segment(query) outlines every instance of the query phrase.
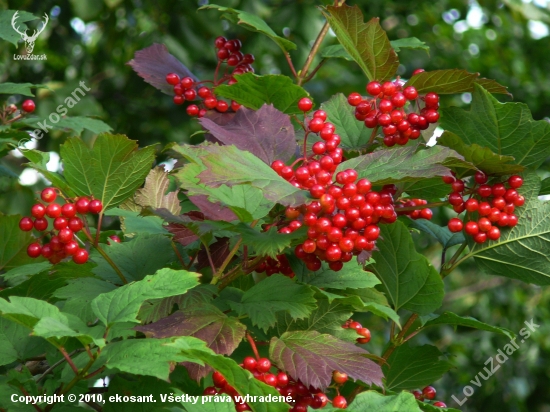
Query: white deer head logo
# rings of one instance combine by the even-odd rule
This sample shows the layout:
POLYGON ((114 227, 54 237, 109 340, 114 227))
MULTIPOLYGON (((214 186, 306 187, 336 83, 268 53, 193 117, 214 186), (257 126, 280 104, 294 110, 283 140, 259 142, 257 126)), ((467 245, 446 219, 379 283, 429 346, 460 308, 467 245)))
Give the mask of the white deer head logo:
POLYGON ((39 30, 35 30, 31 37, 27 35, 26 30, 24 32, 20 31, 18 27, 16 27, 16 23, 18 12, 17 10, 11 19, 12 26, 17 33, 21 35, 22 39, 24 40, 27 53, 31 54, 34 48, 35 42, 39 34, 41 34, 48 22, 49 18, 45 12, 44 18, 45 16, 45 21, 42 26, 39 30))

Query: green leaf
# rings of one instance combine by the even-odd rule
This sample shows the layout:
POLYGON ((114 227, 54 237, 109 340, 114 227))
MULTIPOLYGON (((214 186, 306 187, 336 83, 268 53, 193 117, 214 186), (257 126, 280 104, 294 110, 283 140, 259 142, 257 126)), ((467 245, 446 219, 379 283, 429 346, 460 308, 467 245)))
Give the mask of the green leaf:
POLYGON ((108 326, 118 323, 125 322, 138 322, 136 317, 144 300, 162 298, 181 294, 197 285, 200 274, 181 270, 178 271, 166 268, 160 270, 154 275, 146 276, 143 280, 125 285, 110 292, 101 294, 92 301, 91 305, 94 312, 101 322, 108 326))
POLYGON ((166 229, 163 225, 163 221, 160 217, 152 215, 153 216, 141 216, 140 212, 121 209, 119 208, 112 208, 103 214, 107 216, 117 216, 121 218, 121 229, 124 233, 125 237, 130 238, 134 238, 140 234, 167 235, 168 233, 166 229))
POLYGON ((263 280, 250 289, 246 291, 242 297, 240 302, 229 302, 230 307, 237 312, 241 316, 245 314, 249 316, 253 324, 264 330, 274 326, 276 321, 276 313, 283 311, 288 312, 293 319, 305 318, 315 309, 316 301, 313 296, 314 292, 307 286, 297 284, 287 277, 280 275, 274 275, 263 280), (277 293, 273 292, 277 289, 277 293))
POLYGON ((454 107, 442 109, 441 127, 457 135, 467 144, 478 143, 481 147, 486 147, 498 155, 511 156, 515 158, 515 164, 522 165, 530 169, 537 169, 550 154, 550 123, 543 120, 534 121, 527 105, 523 103, 500 103, 489 93, 480 86, 475 85, 471 109, 467 111, 454 107))
POLYGON ((386 378, 386 383, 385 387, 391 390, 412 389, 421 388, 441 378, 443 374, 453 367, 448 361, 439 359, 443 354, 434 346, 426 345, 415 347, 410 347, 408 341, 396 348, 382 368, 386 378))
POLYGON ((423 178, 430 178, 436 176, 450 176, 450 171, 445 165, 457 160, 460 164, 465 164, 463 157, 453 150, 444 147, 436 146, 416 151, 417 148, 413 146, 408 146, 391 150, 382 150, 356 157, 341 163, 338 167, 336 171, 337 172, 347 169, 353 169, 357 170, 360 178, 366 178, 376 185, 413 181, 423 178))
POLYGON ((424 256, 417 252, 412 238, 405 225, 398 221, 391 225, 382 225, 380 235, 383 241, 377 242, 378 250, 373 252, 374 263, 370 267, 382 282, 384 290, 388 298, 393 304, 396 311, 403 308, 422 315, 430 313, 441 306, 444 294, 444 287, 440 275, 424 256))
POLYGON ((0 317, 0 366, 9 364, 18 360, 21 361, 31 357, 40 355, 43 351, 43 345, 44 341, 36 337, 29 335, 29 330, 24 326, 0 317))
POLYGON ((302 381, 305 385, 324 390, 329 386, 332 380, 332 372, 336 370, 346 373, 351 378, 382 387, 383 374, 380 366, 365 356, 370 354, 365 350, 351 343, 340 340, 331 335, 321 333, 314 331, 297 331, 284 333, 280 338, 273 337, 270 342, 269 354, 272 361, 282 370, 286 371, 293 379, 302 381))
MULTIPOLYGON (((13 28, 11 23, 13 16, 16 12, 16 10, 2 10, 0 13, 0 37, 16 46, 21 39, 21 35, 16 32, 13 28)), ((23 23, 30 21, 35 20, 37 17, 30 13, 25 11, 18 11, 17 24, 22 32, 23 31, 29 28, 23 23)), ((33 96, 32 94, 29 96, 33 96)))
POLYGON ((76 116, 72 117, 65 117, 61 118, 58 122, 53 125, 55 129, 70 129, 76 132, 77 135, 80 135, 85 129, 90 131, 95 134, 109 132, 113 129, 109 125, 102 121, 98 119, 93 118, 84 116, 76 116))
MULTIPOLYGON (((44 88, 44 85, 37 85, 30 83, 12 83, 7 82, 3 83, 0 83, 0 94, 10 94, 8 95, 18 94, 31 97, 34 97, 34 95, 31 91, 31 88, 44 88)), ((10 23, 10 30, 13 30, 10 23)), ((0 33, 4 30, 0 29, 0 33)), ((16 36, 19 38, 21 36, 16 36)), ((1 33, 0 37, 2 37, 1 33)))
POLYGON ((284 38, 279 36, 268 26, 266 22, 256 15, 236 9, 225 7, 213 4, 209 4, 198 9, 198 10, 211 9, 215 9, 221 12, 226 12, 221 17, 227 19, 242 26, 250 31, 262 33, 272 39, 283 51, 283 52, 296 49, 296 44, 284 38))
POLYGON ((407 37, 409 38, 404 38, 396 40, 390 41, 391 46, 393 47, 396 52, 400 52, 402 48, 403 49, 413 49, 424 50, 429 54, 430 47, 424 42, 415 37, 407 37))
POLYGON ((392 47, 386 33, 379 24, 379 18, 373 18, 365 24, 363 15, 357 4, 352 7, 344 5, 339 7, 328 6, 322 11, 339 41, 344 48, 359 65, 371 81, 375 80, 382 81, 389 79, 394 76, 399 65, 399 61, 396 52, 392 47))
POLYGON ((325 262, 319 271, 315 272, 306 271, 303 275, 297 278, 302 282, 320 288, 345 289, 349 288, 351 289, 370 288, 380 283, 380 282, 373 273, 365 270, 355 260, 345 264, 341 270, 337 272, 330 269, 325 262))
POLYGON ((541 182, 541 187, 539 192, 539 196, 546 195, 550 194, 550 177, 546 178, 541 182))
POLYGON ((488 86, 492 92, 499 93, 507 93, 506 88, 500 85, 493 80, 483 79, 479 79, 479 73, 470 73, 462 69, 448 69, 444 70, 427 71, 414 75, 403 87, 414 86, 420 94, 431 92, 442 94, 449 94, 471 92, 475 90, 476 83, 480 87, 484 85, 488 86))
POLYGON ((328 118, 335 126, 341 139, 341 146, 343 149, 359 151, 368 143, 372 130, 365 127, 364 123, 357 120, 354 115, 355 109, 347 103, 347 98, 342 93, 338 93, 322 104, 320 108, 326 112, 328 118))
POLYGON ((338 44, 329 46, 323 48, 320 52, 321 57, 326 58, 341 58, 349 61, 353 61, 353 59, 349 54, 343 47, 341 44, 338 44))
MULTIPOLYGON (((173 363, 189 361, 196 362, 191 356, 183 352, 178 348, 171 345, 174 341, 173 337, 166 339, 133 339, 120 341, 108 344, 102 351, 98 359, 98 363, 103 363, 109 368, 114 368, 120 371, 140 375, 151 376, 168 381, 168 379, 173 363)), ((201 340, 191 337, 181 337, 177 340, 183 342, 190 347, 198 348, 198 351, 207 349, 201 340)))
POLYGON ((129 139, 123 135, 113 135, 104 133, 98 136, 91 150, 80 138, 69 138, 61 147, 60 153, 64 164, 64 175, 71 187, 79 195, 92 195, 97 199, 101 200, 104 209, 116 206, 132 195, 137 188, 142 184, 149 171, 154 160, 154 147, 148 147, 137 151, 137 142, 129 139))
POLYGON ((181 210, 177 191, 166 193, 168 189, 170 182, 168 178, 168 173, 165 171, 163 166, 157 166, 150 171, 146 178, 145 183, 143 188, 137 190, 134 196, 135 203, 143 207, 150 207, 154 209, 163 208, 167 209, 171 213, 175 215, 180 214, 181 210))
POLYGON ((258 111, 265 104, 272 104, 275 108, 284 113, 291 114, 301 113, 297 106, 298 100, 309 95, 302 87, 295 85, 289 77, 282 75, 265 75, 261 76, 249 73, 234 76, 237 82, 231 85, 223 85, 217 86, 214 90, 215 94, 219 96, 231 99, 244 106, 258 111))
POLYGON ((455 245, 463 243, 466 240, 462 232, 456 233, 452 233, 446 226, 442 227, 428 220, 424 219, 419 219, 417 220, 411 220, 410 226, 414 228, 422 231, 436 238, 443 247, 445 249, 455 245))
POLYGON ((272 330, 276 336, 280 336, 286 332, 295 331, 315 331, 332 335, 336 335, 343 330, 342 325, 354 314, 349 306, 337 301, 330 303, 327 299, 317 300, 317 307, 310 315, 307 319, 301 319, 299 320, 293 319, 287 312, 278 314, 276 324, 272 330))
MULTIPOLYGON (((123 274, 127 281, 141 280, 146 275, 151 275, 169 263, 176 259, 174 252, 172 248, 170 239, 166 236, 159 234, 148 234, 144 233, 137 236, 131 240, 120 243, 113 242, 109 246, 104 248, 105 253, 109 256, 123 274)), ((97 263, 97 267, 93 268, 93 273, 100 277, 113 283, 119 284, 121 280, 110 264, 95 250, 91 255, 93 261, 97 263)))
POLYGON ((291 234, 284 234, 278 233, 277 228, 273 227, 263 233, 258 229, 251 227, 240 222, 231 229, 241 234, 244 244, 249 245, 257 254, 274 257, 290 246, 292 241, 303 236, 305 230, 296 231, 291 234))
POLYGON ((66 181, 64 177, 54 172, 50 172, 47 168, 47 164, 50 159, 50 154, 47 152, 43 152, 36 150, 20 150, 23 155, 30 161, 27 165, 38 171, 48 180, 52 183, 52 185, 62 190, 68 197, 75 197, 75 194, 66 181))
POLYGON ((469 145, 465 144, 459 136, 446 130, 437 140, 438 144, 451 148, 464 157, 465 160, 471 163, 481 170, 490 175, 502 175, 519 173, 525 170, 523 166, 509 163, 514 162, 514 157, 495 154, 490 148, 481 146, 475 143, 469 145))
POLYGON ((230 186, 242 184, 249 184, 263 191, 264 197, 270 201, 288 206, 300 205, 307 202, 307 193, 293 186, 282 178, 265 163, 247 151, 242 151, 233 146, 225 146, 210 145, 199 147, 206 153, 199 158, 207 169, 198 175, 201 183, 213 187, 218 187, 223 184, 230 186))
POLYGON ((525 197, 525 205, 516 209, 515 213, 518 217, 518 224, 512 228, 502 228, 500 240, 494 241, 489 241, 483 244, 471 244, 471 250, 465 257, 474 256, 477 266, 489 274, 503 276, 540 285, 550 285, 550 255, 545 252, 547 245, 550 241, 550 202, 543 202, 538 199, 538 194, 540 190, 540 180, 536 174, 532 173, 525 176, 523 185, 520 190, 521 194, 525 197))
POLYGON ((48 261, 44 261, 39 263, 32 263, 16 267, 12 269, 1 275, 5 280, 11 283, 19 283, 25 280, 28 276, 37 274, 48 269, 52 268, 52 264, 48 261))
POLYGON ((449 193, 449 185, 445 184, 439 176, 434 178, 430 178, 414 181, 405 182, 400 185, 402 191, 407 193, 412 198, 419 198, 431 201, 438 201, 446 197, 449 193))
POLYGON ((374 391, 366 391, 359 394, 354 400, 346 409, 346 411, 353 412, 375 411, 378 412, 422 412, 411 392, 402 392, 396 395, 384 395, 374 391))
POLYGON ((17 215, 13 215, 9 216, 0 214, 0 270, 5 269, 11 269, 19 266, 25 263, 29 259, 26 253, 26 248, 31 242, 32 237, 30 232, 24 232, 19 229, 19 222, 23 216, 17 215))
POLYGON ((504 335, 510 339, 512 339, 516 336, 514 332, 508 329, 487 324, 471 317, 463 317, 451 312, 444 312, 436 318, 429 321, 424 324, 424 327, 446 324, 454 326, 456 331, 456 326, 463 326, 486 331, 497 333, 504 335))

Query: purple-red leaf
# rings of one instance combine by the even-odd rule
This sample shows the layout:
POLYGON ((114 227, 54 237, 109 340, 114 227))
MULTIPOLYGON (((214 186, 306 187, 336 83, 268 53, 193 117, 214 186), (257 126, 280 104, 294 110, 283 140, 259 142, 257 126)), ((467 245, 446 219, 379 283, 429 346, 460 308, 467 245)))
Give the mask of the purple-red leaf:
POLYGON ((169 223, 165 228, 174 235, 173 239, 182 245, 187 246, 192 243, 198 240, 199 238, 194 232, 189 229, 181 224, 173 223, 169 223))
POLYGON ((247 150, 268 164, 277 159, 287 161, 294 155, 296 147, 296 140, 293 127, 289 116, 276 109, 271 105, 264 105, 257 111, 243 107, 237 111, 236 115, 228 121, 223 118, 222 122, 218 122, 214 119, 204 117, 199 120, 203 127, 207 130, 219 141, 226 145, 234 145, 241 150, 247 150))
POLYGON ((269 352, 271 360, 281 369, 285 371, 294 379, 299 380, 306 385, 323 390, 330 386, 333 371, 337 370, 348 374, 351 378, 382 387, 383 372, 380 366, 365 356, 370 353, 353 344, 338 339, 334 336, 313 331, 286 332, 279 338, 275 337, 271 339, 269 352))
MULTIPOLYGON (((177 312, 157 322, 147 325, 136 326, 135 330, 139 331, 150 337, 159 339, 163 338, 181 336, 192 336, 205 341, 208 347, 218 354, 231 355, 245 335, 246 327, 233 317, 228 317, 213 305, 204 305, 177 312)), ((203 367, 195 364, 185 363, 184 365, 188 368, 191 378, 198 380, 205 376, 212 370, 208 367, 203 367)))
POLYGON ((189 196, 189 200, 199 208, 200 212, 204 215, 204 219, 218 221, 218 220, 225 221, 232 221, 238 219, 236 215, 228 208, 216 203, 209 201, 207 195, 196 195, 194 196, 189 196))
MULTIPOLYGON (((229 238, 221 238, 209 246, 210 253, 214 267, 219 268, 225 260, 229 253, 229 238)), ((198 253, 197 258, 197 265, 196 269, 199 270, 210 265, 207 253, 203 245, 198 253)))
POLYGON ((138 51, 134 54, 134 59, 130 60, 127 64, 131 66, 135 72, 147 82, 156 88, 169 95, 173 95, 173 86, 166 82, 166 75, 169 73, 175 73, 181 77, 190 77, 197 81, 197 78, 190 72, 188 68, 175 57, 169 53, 167 47, 162 44, 156 43, 146 48, 138 51))

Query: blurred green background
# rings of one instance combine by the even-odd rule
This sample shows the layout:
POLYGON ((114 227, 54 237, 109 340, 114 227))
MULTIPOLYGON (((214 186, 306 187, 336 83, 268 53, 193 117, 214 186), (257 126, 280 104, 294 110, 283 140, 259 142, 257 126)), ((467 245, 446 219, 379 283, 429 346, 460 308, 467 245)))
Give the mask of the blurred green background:
MULTIPOLYGON (((82 80, 93 90, 69 112, 70 116, 96 116, 112 126, 115 132, 125 134, 143 145, 158 144, 160 162, 164 159, 160 151, 168 142, 191 142, 190 137, 198 128, 196 121, 189 118, 182 106, 175 106, 171 99, 143 81, 126 64, 137 51, 157 42, 162 43, 200 79, 211 78, 216 63, 213 42, 215 36, 238 37, 243 43, 243 52, 256 55, 255 69, 258 74, 291 74, 279 48, 267 38, 220 20, 217 11, 196 11, 198 6, 208 4, 208 0, 193 1, 187 0, 70 0, 10 1, 0 0, 0 9, 23 10, 38 16, 48 13, 51 22, 37 40, 34 53, 48 55, 46 62, 14 61, 13 54, 22 52, 23 44, 17 48, 0 39, 0 82, 26 82, 47 84, 50 90, 40 88, 36 99, 38 116, 46 117, 82 80)), ((496 80, 508 87, 515 100, 527 103, 537 120, 550 114, 550 39, 549 35, 550 7, 546 0, 464 1, 455 0, 415 1, 349 0, 348 4, 359 4, 367 17, 379 16, 391 40, 414 36, 430 45, 430 53, 406 50, 401 52, 399 74, 407 78, 415 68, 435 69, 462 68, 496 80)), ((443 308, 519 332, 525 320, 535 319, 541 327, 492 377, 482 384, 461 408, 465 411, 550 411, 550 312, 550 292, 537 287, 485 275, 468 265, 446 280, 448 294, 443 308)), ((439 399, 454 407, 451 395, 463 400, 462 389, 485 366, 484 362, 507 343, 506 338, 483 332, 443 327, 415 337, 414 344, 435 343, 457 367, 435 384, 439 399)), ((312 43, 324 22, 315 1, 219 0, 218 4, 248 11, 265 19, 275 31, 299 45, 291 54, 297 68, 302 66, 312 43)), ((46 185, 44 180, 22 165, 23 159, 14 152, 0 161, 21 178, 0 177, 0 212, 12 214, 27 212, 37 191, 46 185)), ((314 79, 305 86, 318 104, 338 92, 363 91, 367 80, 354 63, 341 60, 327 61, 314 79)), ((389 332, 386 322, 367 315, 362 322, 373 331, 372 352, 380 354, 389 332)), ((56 152, 68 134, 56 130, 39 141, 37 148, 51 153, 51 169, 60 168, 56 152)), ((431 239, 418 234, 418 244, 438 267, 440 250, 431 239)), ((442 98, 442 105, 467 105, 472 97, 468 93, 442 98)), ((0 95, 0 103, 21 103, 24 97, 0 95)), ((444 225, 448 218, 441 210, 434 220, 444 225)), ((335 37, 330 32, 323 45, 336 44, 335 37)), ((91 132, 84 132, 83 139, 93 140, 91 132)), ((497 97, 503 101, 511 101, 509 97, 497 97)), ((548 163, 543 167, 550 172, 548 163)))

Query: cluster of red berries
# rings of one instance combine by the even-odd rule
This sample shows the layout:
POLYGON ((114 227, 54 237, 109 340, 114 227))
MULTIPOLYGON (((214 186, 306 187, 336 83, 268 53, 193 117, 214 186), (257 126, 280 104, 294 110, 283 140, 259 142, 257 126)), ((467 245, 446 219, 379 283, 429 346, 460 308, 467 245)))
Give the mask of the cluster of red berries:
POLYGON ((368 328, 364 328, 360 323, 351 319, 349 319, 343 326, 342 324, 342 328, 347 329, 351 329, 355 330, 360 337, 355 340, 360 344, 364 344, 368 343, 371 339, 371 333, 369 329, 368 328))
POLYGON ((280 254, 282 255, 277 255, 275 259, 271 257, 267 257, 265 261, 258 265, 255 270, 258 273, 263 273, 265 272, 268 277, 274 274, 280 273, 290 278, 294 278, 295 274, 292 269, 285 254, 280 254))
POLYGON ((394 206, 398 215, 408 215, 412 220, 423 219, 430 220, 433 216, 433 211, 429 208, 420 209, 404 211, 398 210, 401 208, 417 207, 418 206, 427 205, 427 201, 423 199, 412 199, 408 200, 404 200, 394 206))
POLYGON ((457 213, 467 212, 465 219, 469 220, 464 224, 463 219, 453 217, 448 223, 448 227, 451 232, 458 232, 462 231, 471 236, 476 243, 483 243, 489 240, 498 240, 501 234, 499 227, 515 227, 518 222, 518 217, 514 214, 515 208, 523 206, 526 199, 516 191, 523 185, 523 179, 517 175, 512 176, 507 180, 508 187, 500 182, 488 185, 488 176, 484 173, 478 171, 474 177, 474 184, 472 188, 467 188, 465 182, 452 176, 443 177, 444 182, 451 185, 452 192, 448 197, 449 202, 457 213), (477 218, 473 218, 472 213, 477 213, 477 218), (470 194, 468 200, 463 198, 470 194))
POLYGON ((49 231, 50 238, 48 243, 42 245, 38 242, 31 243, 27 249, 28 256, 35 258, 42 256, 54 264, 58 263, 67 257, 72 256, 73 261, 78 264, 82 264, 88 261, 88 251, 80 247, 75 234, 83 228, 85 222, 76 214, 100 213, 103 207, 101 201, 82 197, 78 198, 74 203, 68 202, 62 205, 53 203, 57 196, 56 189, 52 188, 46 188, 41 193, 41 199, 47 206, 40 202, 33 205, 31 209, 31 217, 24 217, 19 221, 19 226, 22 231, 30 231, 34 229, 40 232, 46 231, 49 226, 48 218, 53 219, 53 230, 49 231))
MULTIPOLYGON (((271 373, 272 366, 270 360, 266 358, 262 358, 246 357, 240 366, 245 369, 251 372, 256 379, 269 385, 274 387, 283 396, 293 398, 292 407, 288 412, 307 412, 308 408, 317 409, 322 408, 328 404, 329 400, 327 396, 319 390, 306 387, 303 383, 294 381, 284 372, 279 370, 275 373, 271 373)), ((220 372, 216 371, 212 375, 214 386, 206 388, 202 394, 206 395, 227 394, 235 399, 235 405, 236 411, 251 411, 250 406, 245 403, 237 403, 236 399, 238 393, 226 380, 220 372)))
MULTIPOLYGON (((180 105, 187 101, 195 101, 197 97, 202 99, 202 103, 189 105, 186 109, 187 114, 194 117, 202 117, 206 114, 207 110, 215 110, 221 113, 227 112, 231 108, 234 112, 240 108, 240 104, 233 101, 229 104, 225 101, 217 98, 214 94, 212 89, 201 85, 204 82, 196 82, 190 77, 185 77, 181 79, 176 73, 169 73, 166 77, 166 82, 174 87, 174 96, 173 100, 175 104, 180 105)), ((219 80, 215 79, 212 83, 216 86, 227 81, 229 85, 236 83, 235 75, 242 74, 255 71, 251 65, 256 60, 252 54, 243 54, 240 50, 242 45, 239 39, 227 40, 225 37, 221 36, 215 39, 215 46, 217 50, 218 66, 216 70, 216 76, 222 63, 225 62, 229 66, 234 68, 231 74, 226 74, 219 80)))
MULTIPOLYGON (((421 97, 414 86, 409 86, 404 88, 401 80, 382 82, 373 81, 368 83, 365 90, 372 98, 365 98, 358 93, 351 93, 348 97, 348 103, 355 107, 355 116, 357 120, 363 121, 366 127, 371 128, 381 127, 384 136, 383 141, 386 146, 391 147, 396 144, 405 145, 411 139, 417 139, 420 135, 421 131, 427 129, 431 123, 436 123, 439 118, 439 97, 436 93, 430 92, 421 97), (411 101, 409 113, 404 110, 407 103, 411 101), (415 103, 417 112, 412 111, 413 102, 415 103), (420 108, 422 101, 424 106, 420 108)), ((415 71, 413 75, 419 72, 415 71)))
MULTIPOLYGON (((412 391, 412 393, 417 400, 424 401, 428 400, 430 401, 434 400, 436 395, 436 391, 434 387, 430 386, 426 386, 426 387, 421 390, 423 391, 417 390, 412 391)), ((445 408, 447 407, 446 404, 440 401, 435 401, 432 405, 436 407, 445 408)))

